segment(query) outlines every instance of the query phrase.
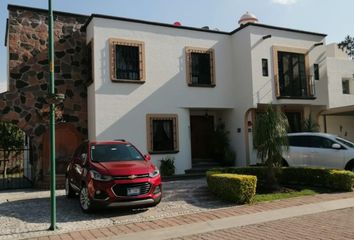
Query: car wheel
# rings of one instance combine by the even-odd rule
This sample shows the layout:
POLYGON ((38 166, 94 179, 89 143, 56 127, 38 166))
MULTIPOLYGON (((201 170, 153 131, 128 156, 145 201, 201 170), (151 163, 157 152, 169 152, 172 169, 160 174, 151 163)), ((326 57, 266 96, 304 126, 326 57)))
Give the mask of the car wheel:
POLYGON ((92 203, 92 201, 89 195, 88 189, 85 185, 81 188, 80 192, 79 197, 80 206, 83 212, 87 213, 92 212, 93 208, 92 203))
POLYGON ((71 198, 75 197, 75 193, 71 186, 70 185, 68 177, 66 177, 65 182, 65 194, 67 198, 71 198))
POLYGON ((345 168, 345 170, 350 171, 354 173, 354 162, 352 159, 347 165, 345 168))

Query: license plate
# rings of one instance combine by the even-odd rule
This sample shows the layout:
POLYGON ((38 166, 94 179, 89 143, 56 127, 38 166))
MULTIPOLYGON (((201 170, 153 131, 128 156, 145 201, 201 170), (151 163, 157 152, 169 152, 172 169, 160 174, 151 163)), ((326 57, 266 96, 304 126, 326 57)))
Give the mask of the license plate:
POLYGON ((127 195, 130 196, 135 196, 140 194, 140 188, 136 187, 134 188, 127 188, 127 195))

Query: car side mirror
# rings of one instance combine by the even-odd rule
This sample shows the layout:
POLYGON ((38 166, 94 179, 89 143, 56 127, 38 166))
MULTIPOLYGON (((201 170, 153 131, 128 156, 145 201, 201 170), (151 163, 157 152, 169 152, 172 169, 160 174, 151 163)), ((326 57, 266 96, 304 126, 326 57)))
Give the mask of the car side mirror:
POLYGON ((80 157, 80 158, 82 165, 86 165, 87 161, 87 154, 86 153, 82 153, 80 157))
POLYGON ((334 143, 333 145, 332 143, 332 148, 335 149, 341 149, 342 148, 340 144, 336 143, 334 143))
POLYGON ((151 156, 149 154, 145 154, 147 155, 144 155, 145 160, 147 161, 151 161, 151 156))

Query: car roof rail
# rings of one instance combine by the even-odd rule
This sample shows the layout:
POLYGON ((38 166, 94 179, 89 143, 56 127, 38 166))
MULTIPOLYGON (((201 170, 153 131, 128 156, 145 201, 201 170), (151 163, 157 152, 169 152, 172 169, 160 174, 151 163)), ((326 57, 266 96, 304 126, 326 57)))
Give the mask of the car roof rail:
POLYGON ((114 141, 119 141, 126 142, 126 140, 124 139, 114 139, 114 141))

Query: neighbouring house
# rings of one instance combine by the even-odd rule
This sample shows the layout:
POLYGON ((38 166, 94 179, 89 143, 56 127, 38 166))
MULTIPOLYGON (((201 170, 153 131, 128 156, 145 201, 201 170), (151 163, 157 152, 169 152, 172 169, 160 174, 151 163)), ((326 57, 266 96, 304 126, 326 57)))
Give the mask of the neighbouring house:
MULTIPOLYGON (((220 123, 224 123, 230 139, 230 145, 237 155, 235 164, 239 166, 255 163, 252 136, 252 127, 257 113, 262 112, 267 104, 272 103, 285 113, 288 118, 292 132, 301 131, 303 121, 311 116, 321 127, 321 131, 338 134, 354 141, 354 63, 334 44, 326 45, 324 34, 260 24, 254 15, 247 13, 240 18, 239 25, 233 32, 181 26, 177 24, 167 24, 95 14, 85 16, 69 13, 55 12, 56 83, 58 92, 66 94, 66 100, 57 108, 63 122, 58 124, 58 164, 63 164, 82 139, 101 140, 123 138, 132 142, 145 153, 150 153, 154 162, 168 156, 175 158, 176 173, 182 173, 195 163, 211 158, 212 138, 215 127, 220 123)), ((47 33, 45 10, 9 5, 7 44, 9 51, 9 91, 1 95, 3 100, 0 104, 2 111, 1 119, 14 122, 29 135, 36 151, 35 174, 41 182, 48 174, 48 126, 45 113, 47 107, 44 96, 47 91, 48 69, 46 41, 47 33)))

